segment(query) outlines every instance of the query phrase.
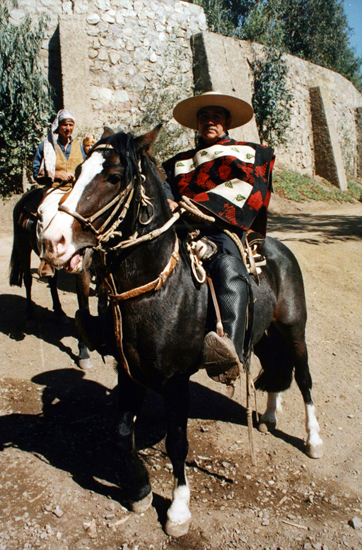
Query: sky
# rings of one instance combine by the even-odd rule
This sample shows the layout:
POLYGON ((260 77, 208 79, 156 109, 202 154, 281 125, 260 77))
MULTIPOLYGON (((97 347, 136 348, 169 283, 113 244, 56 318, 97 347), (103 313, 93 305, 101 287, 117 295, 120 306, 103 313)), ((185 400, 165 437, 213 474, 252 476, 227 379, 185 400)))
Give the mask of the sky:
POLYGON ((350 45, 354 49, 357 56, 362 57, 362 0, 344 0, 344 7, 347 17, 349 26, 354 30, 354 34, 350 38, 350 45))

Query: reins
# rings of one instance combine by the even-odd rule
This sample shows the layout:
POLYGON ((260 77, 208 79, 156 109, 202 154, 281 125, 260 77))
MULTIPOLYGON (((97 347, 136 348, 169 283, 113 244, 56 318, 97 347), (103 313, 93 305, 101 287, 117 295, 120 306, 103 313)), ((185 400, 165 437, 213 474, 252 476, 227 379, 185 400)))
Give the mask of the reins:
POLYGON ((119 294, 115 292, 116 287, 113 280, 112 283, 106 278, 105 281, 110 291, 109 298, 114 302, 124 301, 136 297, 153 290, 157 291, 162 287, 177 264, 179 260, 179 241, 176 235, 174 248, 169 261, 163 270, 156 279, 151 282, 131 290, 119 294))

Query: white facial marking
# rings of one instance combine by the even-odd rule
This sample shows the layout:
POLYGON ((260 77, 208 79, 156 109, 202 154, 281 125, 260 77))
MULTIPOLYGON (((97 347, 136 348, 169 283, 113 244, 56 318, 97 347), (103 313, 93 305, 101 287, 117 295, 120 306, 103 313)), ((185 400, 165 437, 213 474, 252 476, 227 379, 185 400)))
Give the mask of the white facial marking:
POLYGON ((94 177, 102 172, 105 159, 100 152, 95 151, 82 165, 81 172, 73 189, 69 196, 64 203, 65 206, 74 211, 77 207, 80 199, 86 187, 94 178, 94 177))
MULTIPOLYGON (((40 226, 38 234, 42 250, 42 255, 57 265, 63 264, 71 258, 78 248, 78 243, 73 243, 72 225, 75 218, 64 212, 58 211, 59 203, 65 192, 53 191, 43 202, 41 207, 42 213, 40 226), (48 252, 44 252, 44 242, 51 243, 51 247, 48 247, 48 252)), ((81 172, 74 187, 63 204, 71 211, 75 211, 78 205, 80 199, 87 185, 91 182, 94 177, 102 172, 105 159, 101 153, 95 151, 82 165, 81 172)))

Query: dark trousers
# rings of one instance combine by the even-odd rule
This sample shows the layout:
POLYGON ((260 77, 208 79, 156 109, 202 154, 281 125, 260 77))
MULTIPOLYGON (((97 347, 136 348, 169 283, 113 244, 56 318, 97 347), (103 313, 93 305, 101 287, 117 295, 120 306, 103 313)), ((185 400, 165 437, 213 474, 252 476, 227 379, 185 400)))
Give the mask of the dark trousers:
POLYGON ((214 234, 208 234, 207 237, 218 245, 218 253, 205 265, 213 281, 220 309, 224 330, 227 335, 233 342, 240 360, 243 364, 244 346, 244 341, 246 328, 248 304, 250 295, 250 278, 237 246, 229 236, 222 232, 214 234))

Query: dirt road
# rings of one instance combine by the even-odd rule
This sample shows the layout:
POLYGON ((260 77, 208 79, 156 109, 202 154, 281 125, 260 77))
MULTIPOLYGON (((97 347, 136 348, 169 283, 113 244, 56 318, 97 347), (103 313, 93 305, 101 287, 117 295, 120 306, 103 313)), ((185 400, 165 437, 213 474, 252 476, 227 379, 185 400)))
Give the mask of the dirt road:
MULTIPOLYGON (((0 550, 27 549, 67 550, 90 549, 157 550, 304 549, 309 550, 362 549, 362 349, 361 345, 362 325, 361 296, 362 204, 307 203, 300 206, 273 196, 269 232, 284 241, 296 254, 304 274, 309 315, 307 337, 314 388, 313 394, 326 453, 321 460, 311 460, 303 453, 304 411, 302 400, 295 383, 285 395, 283 413, 279 416, 277 430, 272 436, 253 431, 258 463, 253 468, 249 455, 246 422, 244 380, 232 402, 222 392, 222 388, 200 372, 191 380, 191 403, 189 427, 190 450, 187 462, 193 519, 189 534, 177 540, 167 537, 162 528, 172 489, 172 479, 163 441, 165 427, 162 403, 156 395, 150 394, 139 421, 137 442, 150 473, 154 496, 153 507, 140 516, 132 515, 119 504, 115 473, 118 462, 112 434, 116 408, 116 376, 110 358, 104 365, 96 353, 92 354, 93 368, 83 373, 76 365, 77 344, 74 323, 75 310, 74 277, 61 276, 61 299, 69 319, 69 324, 62 324, 53 317, 48 285, 34 280, 34 298, 36 302, 38 323, 33 329, 26 328, 24 321, 25 291, 8 286, 8 265, 12 242, 11 213, 14 200, 1 206, 0 295, 0 550)), ((265 396, 258 396, 258 410, 263 411, 265 396)), ((252 372, 259 372, 256 361, 252 372)))

